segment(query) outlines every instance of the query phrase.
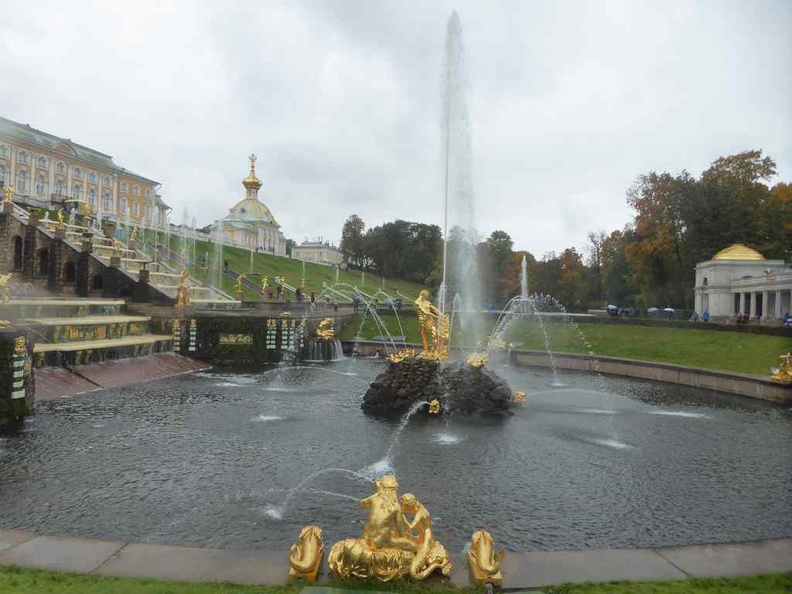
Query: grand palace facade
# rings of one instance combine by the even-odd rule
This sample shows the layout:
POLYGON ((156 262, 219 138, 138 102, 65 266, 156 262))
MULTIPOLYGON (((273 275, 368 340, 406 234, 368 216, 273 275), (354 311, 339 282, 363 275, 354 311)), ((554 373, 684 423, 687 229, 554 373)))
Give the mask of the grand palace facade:
POLYGON ((167 213, 170 209, 158 193, 161 184, 115 164, 111 156, 71 141, 4 118, 0 117, 0 183, 4 188, 13 187, 14 201, 30 207, 56 209, 73 200, 89 203, 93 212, 102 218, 119 221, 129 220, 133 225, 161 228, 167 226, 167 213))

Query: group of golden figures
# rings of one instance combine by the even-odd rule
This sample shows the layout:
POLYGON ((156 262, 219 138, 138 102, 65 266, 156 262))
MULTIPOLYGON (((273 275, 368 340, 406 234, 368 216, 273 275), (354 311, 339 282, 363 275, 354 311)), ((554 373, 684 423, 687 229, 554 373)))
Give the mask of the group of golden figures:
MULTIPOLYGON (((333 544, 328 557, 328 567, 332 575, 339 578, 377 579, 385 582, 397 579, 423 580, 435 573, 449 577, 453 568, 447 549, 435 539, 429 511, 413 494, 406 493, 399 497, 396 476, 386 475, 374 481, 376 492, 359 503, 369 513, 362 537, 342 540, 333 544)), ((321 528, 311 525, 302 529, 299 543, 292 546, 289 553, 290 576, 315 581, 320 570, 324 552, 321 528)), ((494 550, 492 536, 480 529, 473 536, 468 554, 469 565, 475 580, 480 583, 490 582, 498 586, 501 582, 500 567, 504 552, 494 550)))

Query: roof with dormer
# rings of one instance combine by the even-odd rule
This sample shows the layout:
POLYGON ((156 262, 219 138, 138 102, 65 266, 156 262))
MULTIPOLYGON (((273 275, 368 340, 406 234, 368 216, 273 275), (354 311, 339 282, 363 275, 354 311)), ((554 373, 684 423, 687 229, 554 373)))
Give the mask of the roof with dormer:
POLYGON ((157 182, 125 168, 119 166, 112 161, 114 157, 74 142, 70 139, 63 138, 34 128, 27 124, 21 124, 0 116, 0 137, 4 136, 10 139, 22 141, 41 148, 62 153, 67 156, 81 160, 89 166, 101 167, 112 170, 120 174, 130 176, 155 185, 161 185, 157 182))

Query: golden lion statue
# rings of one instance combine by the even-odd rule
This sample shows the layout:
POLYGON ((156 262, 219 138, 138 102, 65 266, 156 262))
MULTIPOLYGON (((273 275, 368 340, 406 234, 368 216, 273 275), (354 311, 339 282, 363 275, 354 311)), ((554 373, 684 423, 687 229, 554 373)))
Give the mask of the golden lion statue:
POLYGON ((316 582, 324 554, 324 547, 322 539, 322 529, 314 525, 307 525, 300 531, 299 543, 292 546, 289 552, 289 560, 290 566, 289 577, 305 579, 311 582, 316 582))
POLYGON ((490 533, 480 528, 472 535, 470 547, 467 553, 470 570, 476 583, 480 585, 487 583, 491 583, 498 588, 502 585, 502 575, 500 571, 500 566, 505 554, 503 549, 496 551, 494 549, 494 541, 490 533))

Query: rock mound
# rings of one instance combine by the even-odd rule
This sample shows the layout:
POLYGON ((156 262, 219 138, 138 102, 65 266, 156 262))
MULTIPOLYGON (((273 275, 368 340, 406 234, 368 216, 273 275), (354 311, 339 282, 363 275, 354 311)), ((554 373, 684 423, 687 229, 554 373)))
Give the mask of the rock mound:
MULTIPOLYGON (((388 368, 374 379, 363 398, 362 409, 368 414, 383 416, 396 416, 405 414, 416 402, 440 400, 442 414, 478 414, 500 416, 511 415, 512 390, 504 380, 484 366, 474 367, 464 363, 457 363, 442 365, 437 361, 416 357, 410 357, 398 363, 390 362, 388 368)), ((424 408, 421 414, 429 414, 424 408)))

